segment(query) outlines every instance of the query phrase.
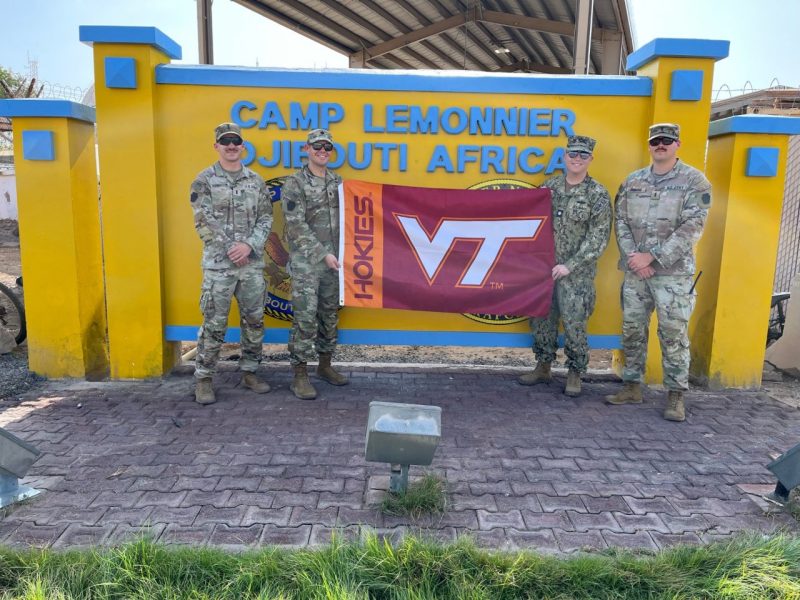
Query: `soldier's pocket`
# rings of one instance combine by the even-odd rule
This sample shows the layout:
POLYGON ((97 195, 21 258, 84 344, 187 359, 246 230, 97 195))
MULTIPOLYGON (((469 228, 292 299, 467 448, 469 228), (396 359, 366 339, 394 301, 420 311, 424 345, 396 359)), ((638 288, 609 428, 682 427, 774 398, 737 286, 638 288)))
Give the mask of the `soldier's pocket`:
POLYGON ((204 319, 213 319, 215 312, 215 304, 213 294, 213 285, 204 285, 201 294, 199 306, 204 319))

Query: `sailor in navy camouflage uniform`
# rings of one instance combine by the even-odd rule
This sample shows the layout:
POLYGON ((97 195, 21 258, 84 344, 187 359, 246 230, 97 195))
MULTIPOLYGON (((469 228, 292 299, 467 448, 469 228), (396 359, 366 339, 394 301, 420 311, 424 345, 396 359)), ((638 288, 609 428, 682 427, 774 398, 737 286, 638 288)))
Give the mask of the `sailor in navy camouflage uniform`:
POLYGON ((596 296, 595 287, 596 265, 609 240, 611 224, 611 202, 607 189, 588 174, 596 141, 588 136, 573 135, 568 137, 566 152, 566 173, 555 176, 544 182, 543 186, 551 190, 556 265, 551 272, 555 282, 550 312, 546 318, 530 318, 530 325, 534 340, 533 349, 537 362, 535 370, 519 377, 519 384, 530 385, 551 381, 551 364, 556 358, 559 319, 563 323, 568 372, 564 394, 577 397, 581 391, 581 374, 588 370, 589 350, 587 338, 587 322, 594 309, 596 296))

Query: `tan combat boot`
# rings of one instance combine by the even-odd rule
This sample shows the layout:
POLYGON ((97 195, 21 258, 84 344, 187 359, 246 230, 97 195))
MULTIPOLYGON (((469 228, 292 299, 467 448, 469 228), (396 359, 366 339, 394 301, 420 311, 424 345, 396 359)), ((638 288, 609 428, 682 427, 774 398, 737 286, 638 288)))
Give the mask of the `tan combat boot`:
POLYGON ((551 363, 547 362, 538 362, 533 372, 521 375, 517 380, 519 384, 529 386, 541 383, 548 383, 552 381, 551 370, 551 363))
POLYGON ((293 367, 294 371, 294 377, 293 381, 290 385, 290 389, 296 397, 302 400, 311 400, 316 398, 317 394, 308 377, 307 368, 306 363, 302 363, 293 367))
POLYGON ((342 386, 349 383, 349 379, 335 370, 331 365, 332 356, 329 352, 324 354, 319 354, 319 363, 317 369, 317 374, 320 378, 329 383, 336 386, 342 386))
POLYGON ((662 417, 667 420, 679 422, 685 421, 685 409, 682 391, 674 391, 670 390, 668 393, 667 404, 662 417))
POLYGON ((242 378, 242 385, 259 394, 264 394, 270 392, 270 385, 257 376, 254 372, 245 372, 242 378))
POLYGON ((605 402, 612 405, 633 404, 637 404, 642 403, 642 397, 641 384, 637 382, 624 382, 623 387, 617 394, 611 395, 607 395, 605 398, 605 402))
POLYGON ((216 402, 215 394, 213 390, 211 378, 202 378, 196 380, 195 396, 195 400, 198 404, 205 405, 211 404, 216 402))
POLYGON ((564 394, 571 397, 576 397, 580 395, 581 391, 581 377, 579 372, 571 369, 568 372, 566 385, 564 390, 564 394))

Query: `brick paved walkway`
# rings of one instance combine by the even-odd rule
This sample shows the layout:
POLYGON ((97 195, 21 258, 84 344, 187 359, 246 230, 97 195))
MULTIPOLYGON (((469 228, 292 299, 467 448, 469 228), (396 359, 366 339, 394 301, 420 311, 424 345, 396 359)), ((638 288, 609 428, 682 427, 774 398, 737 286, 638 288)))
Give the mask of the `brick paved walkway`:
POLYGON ((0 544, 62 547, 118 543, 144 528, 163 543, 209 544, 238 549, 270 544, 311 545, 327 542, 334 527, 351 537, 370 529, 393 538, 420 531, 446 541, 467 533, 483 546, 505 549, 528 548, 557 553, 614 546, 654 549, 676 543, 703 543, 744 529, 765 531, 798 526, 784 511, 770 511, 755 493, 773 489, 774 479, 764 467, 771 457, 800 441, 800 413, 757 392, 691 393, 686 424, 668 423, 660 417, 662 393, 650 390, 642 406, 606 407, 601 396, 618 388, 614 382, 589 382, 582 398, 570 399, 560 393, 563 382, 528 389, 516 384, 513 371, 379 369, 352 368, 353 385, 338 389, 319 381, 320 398, 313 402, 296 401, 288 390, 288 367, 267 366, 262 370, 276 389, 262 397, 238 387, 239 375, 229 370, 221 374, 217 404, 203 408, 192 401, 193 378, 187 373, 147 383, 86 383, 50 382, 44 391, 21 402, 0 402, 0 424, 45 452, 23 482, 45 490, 39 497, 6 511, 0 522, 0 544), (370 478, 387 475, 388 467, 363 461, 368 404, 371 399, 442 406, 443 439, 431 469, 445 476, 451 489, 449 510, 441 517, 418 522, 382 515, 364 501, 370 478))

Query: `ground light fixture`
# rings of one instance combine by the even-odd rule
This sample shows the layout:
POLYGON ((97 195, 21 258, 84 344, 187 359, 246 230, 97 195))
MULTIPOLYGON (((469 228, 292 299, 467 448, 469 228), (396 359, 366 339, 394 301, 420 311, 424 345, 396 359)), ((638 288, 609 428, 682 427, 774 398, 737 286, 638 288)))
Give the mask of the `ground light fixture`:
POLYGON ((366 435, 365 459, 370 462, 383 462, 391 464, 389 491, 396 493, 405 493, 408 485, 408 471, 410 465, 430 466, 441 436, 441 407, 434 406, 372 401, 369 406, 369 411, 366 435))
POLYGON ((42 452, 0 427, 0 509, 11 504, 38 495, 40 491, 27 486, 20 486, 18 480, 24 477, 30 467, 40 456, 42 452))
POLYGON ((769 497, 773 500, 785 505, 789 499, 789 494, 792 489, 800 484, 800 443, 793 447, 767 465, 767 468, 775 474, 778 479, 775 490, 769 497))

